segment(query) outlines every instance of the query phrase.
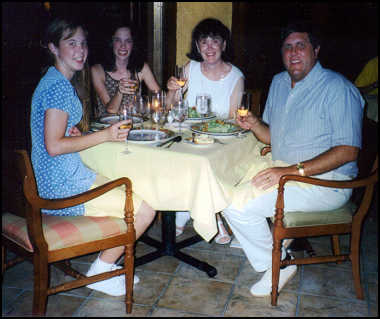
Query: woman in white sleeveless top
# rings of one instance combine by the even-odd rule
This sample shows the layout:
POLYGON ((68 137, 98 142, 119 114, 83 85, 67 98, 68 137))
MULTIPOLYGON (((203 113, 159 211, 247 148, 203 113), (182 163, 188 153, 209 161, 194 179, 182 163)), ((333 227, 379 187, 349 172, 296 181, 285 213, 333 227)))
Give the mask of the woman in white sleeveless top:
MULTIPOLYGON (((194 29, 192 33, 191 50, 187 55, 191 60, 185 66, 185 76, 187 80, 183 90, 187 90, 186 99, 190 107, 196 105, 195 100, 198 93, 208 93, 211 97, 211 111, 215 113, 219 118, 233 118, 236 111, 240 103, 244 86, 244 75, 239 69, 231 64, 233 57, 230 32, 228 28, 218 20, 209 18, 200 22, 194 29)), ((172 103, 179 98, 179 91, 180 87, 176 78, 173 76, 169 78, 167 85, 168 90, 167 97, 168 103, 172 103)), ((229 243, 231 239, 224 227, 220 216, 217 215, 219 233, 214 240, 220 244, 225 244, 229 243)), ((190 216, 188 212, 178 212, 176 217, 177 235, 182 234, 184 227, 190 216)))
MULTIPOLYGON (((196 95, 200 93, 208 93, 211 97, 211 109, 218 117, 225 118, 232 118, 241 100, 242 93, 244 90, 244 75, 238 68, 231 64, 233 56, 230 33, 229 29, 218 20, 209 18, 202 21, 195 27, 192 34, 191 52, 186 55, 191 59, 185 66, 185 70, 187 81, 184 87, 183 92, 187 90, 186 99, 190 106, 195 106, 196 95)), ((179 99, 179 86, 176 78, 173 76, 169 78, 167 85, 168 91, 167 97, 169 104, 179 99)))

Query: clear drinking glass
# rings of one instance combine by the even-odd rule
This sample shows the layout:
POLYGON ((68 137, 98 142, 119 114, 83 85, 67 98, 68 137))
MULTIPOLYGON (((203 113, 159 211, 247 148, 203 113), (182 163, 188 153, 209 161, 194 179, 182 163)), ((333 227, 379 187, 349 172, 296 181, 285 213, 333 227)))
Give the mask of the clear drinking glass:
MULTIPOLYGON (((132 107, 129 106, 131 105, 126 104, 122 104, 119 110, 119 119, 120 121, 129 119, 129 122, 120 126, 121 129, 128 129, 126 128, 132 129, 133 127, 133 120, 132 107)), ((131 153, 128 147, 128 137, 127 135, 126 144, 126 148, 124 151, 125 154, 127 154, 131 153)))
POLYGON ((205 94, 198 94, 196 97, 196 108, 197 112, 201 115, 202 121, 202 122, 204 121, 204 117, 209 113, 210 97, 209 95, 205 94))
POLYGON ((172 112, 174 119, 179 122, 179 134, 182 135, 181 125, 184 120, 186 119, 188 112, 188 105, 187 101, 181 100, 180 100, 173 104, 172 112))
POLYGON ((181 86, 180 91, 180 100, 183 100, 183 94, 182 89, 186 83, 187 80, 185 76, 185 67, 183 66, 176 65, 175 70, 175 76, 177 79, 177 83, 181 86))

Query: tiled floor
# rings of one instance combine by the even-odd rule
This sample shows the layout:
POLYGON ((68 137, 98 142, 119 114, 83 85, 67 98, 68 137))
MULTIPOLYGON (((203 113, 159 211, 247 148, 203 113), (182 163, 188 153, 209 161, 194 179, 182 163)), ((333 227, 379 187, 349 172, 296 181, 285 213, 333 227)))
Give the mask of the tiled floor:
MULTIPOLYGON (((183 250, 215 266, 219 272, 216 277, 210 278, 205 274, 171 257, 164 257, 135 269, 140 278, 140 283, 135 286, 133 312, 130 316, 165 317, 225 317, 242 316, 246 317, 271 316, 344 316, 378 316, 378 234, 376 213, 372 213, 365 221, 361 252, 362 280, 365 293, 365 301, 356 299, 354 291, 350 263, 300 266, 296 276, 281 290, 277 307, 271 307, 269 298, 256 298, 249 294, 249 287, 263 275, 255 272, 248 262, 242 250, 212 243, 201 242, 183 250)), ((123 297, 112 297, 84 287, 55 295, 48 298, 47 316, 102 316, 126 316, 123 297)), ((21 316, 30 315, 32 307, 32 267, 30 263, 24 262, 6 271, 3 279, 2 292, 2 316, 21 316)), ((89 255, 75 260, 72 265, 85 272, 96 256, 89 255)), ((317 253, 329 249, 329 240, 322 238, 315 238, 311 241, 317 253)), ((151 250, 146 244, 138 243, 135 255, 139 256, 151 250)), ((67 279, 60 271, 52 267, 52 280, 67 279)), ((149 231, 155 238, 161 231, 157 221, 149 231)), ((193 234, 193 228, 189 225, 180 239, 193 234)), ((348 246, 348 237, 344 236, 340 242, 343 248, 348 246)))

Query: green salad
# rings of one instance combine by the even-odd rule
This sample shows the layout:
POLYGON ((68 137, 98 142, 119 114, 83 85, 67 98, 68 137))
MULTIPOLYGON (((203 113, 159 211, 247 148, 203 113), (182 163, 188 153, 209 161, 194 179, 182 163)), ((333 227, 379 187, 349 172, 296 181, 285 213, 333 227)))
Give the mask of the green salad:
POLYGON ((207 123, 205 123, 202 129, 202 131, 205 131, 213 133, 232 133, 236 131, 237 131, 238 127, 235 125, 231 123, 225 122, 221 120, 215 119, 217 120, 212 120, 207 123))
POLYGON ((189 107, 188 110, 188 118, 199 118, 201 117, 200 114, 196 111, 196 107, 189 107))

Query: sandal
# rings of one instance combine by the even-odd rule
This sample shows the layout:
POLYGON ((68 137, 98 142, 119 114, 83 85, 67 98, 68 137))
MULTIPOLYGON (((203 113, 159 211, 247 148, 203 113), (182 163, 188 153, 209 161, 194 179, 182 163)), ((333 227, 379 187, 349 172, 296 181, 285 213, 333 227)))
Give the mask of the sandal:
POLYGON ((215 238, 215 242, 218 244, 224 245, 230 243, 231 239, 231 238, 228 233, 223 224, 223 221, 219 218, 217 218, 218 233, 215 238))

